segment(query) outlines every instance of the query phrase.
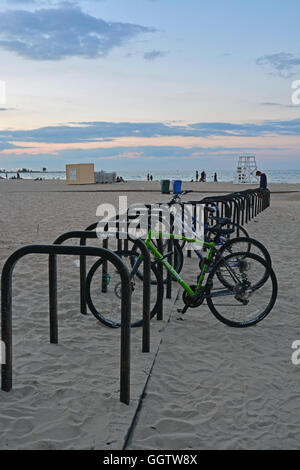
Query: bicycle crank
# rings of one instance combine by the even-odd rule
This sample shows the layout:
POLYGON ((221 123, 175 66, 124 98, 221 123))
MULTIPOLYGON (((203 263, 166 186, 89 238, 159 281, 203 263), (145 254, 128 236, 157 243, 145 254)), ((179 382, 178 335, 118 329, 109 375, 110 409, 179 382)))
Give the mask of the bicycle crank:
MULTIPOLYGON (((204 300, 205 296, 205 293, 203 289, 200 293, 193 296, 190 296, 185 290, 183 293, 182 297, 184 304, 188 307, 192 308, 196 308, 202 304, 204 300)), ((197 287, 198 286, 193 285, 191 287, 195 292, 197 287)))

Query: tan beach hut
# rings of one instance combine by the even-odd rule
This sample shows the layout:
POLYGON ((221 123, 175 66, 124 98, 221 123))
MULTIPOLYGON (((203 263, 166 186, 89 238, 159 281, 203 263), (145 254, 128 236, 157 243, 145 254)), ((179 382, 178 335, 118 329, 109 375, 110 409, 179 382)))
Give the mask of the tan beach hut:
POLYGON ((66 180, 67 184, 95 184, 95 177, 94 164, 89 163, 87 164, 66 164, 66 180))

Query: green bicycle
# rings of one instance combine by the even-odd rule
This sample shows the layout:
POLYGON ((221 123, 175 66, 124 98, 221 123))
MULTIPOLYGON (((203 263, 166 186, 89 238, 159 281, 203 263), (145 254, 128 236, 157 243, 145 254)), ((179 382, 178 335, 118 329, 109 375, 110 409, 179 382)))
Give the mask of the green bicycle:
MULTIPOLYGON (((147 238, 145 242, 147 247, 153 254, 157 262, 161 262, 165 268, 171 275, 183 288, 183 294, 182 298, 185 305, 180 313, 185 313, 188 308, 197 308, 206 300, 208 307, 217 319, 229 326, 236 327, 248 327, 258 323, 270 313, 276 301, 278 287, 275 274, 270 265, 261 257, 253 253, 244 251, 231 253, 225 256, 217 250, 215 242, 209 242, 174 234, 167 234, 149 229, 147 238), (194 244, 201 244, 209 250, 194 284, 190 286, 166 259, 168 255, 161 254, 151 239, 168 238, 194 244)), ((220 236, 224 234, 224 229, 217 227, 220 236)))
MULTIPOLYGON (((152 252, 154 259, 151 270, 151 277, 153 281, 151 288, 151 319, 156 315, 163 296, 163 278, 159 273, 156 265, 160 262, 171 275, 183 288, 182 298, 184 303, 183 314, 190 308, 197 308, 206 300, 208 307, 216 318, 227 325, 234 327, 247 327, 256 324, 268 315, 274 306, 277 295, 277 280, 270 263, 257 254, 247 251, 248 244, 261 246, 258 242, 249 238, 240 238, 227 241, 240 246, 236 249, 217 250, 219 236, 223 236, 229 231, 222 226, 224 221, 220 218, 220 223, 213 227, 216 235, 214 241, 203 241, 185 236, 154 231, 149 228, 145 242, 148 249, 152 252), (178 272, 176 264, 172 266, 168 261, 170 253, 164 254, 159 251, 159 244, 155 244, 158 238, 165 239, 172 238, 176 244, 180 240, 185 242, 204 246, 208 249, 206 258, 201 263, 197 264, 195 279, 195 284, 189 285, 178 272)), ((119 273, 110 266, 109 271, 106 295, 101 290, 103 279, 102 266, 103 260, 99 259, 91 268, 86 278, 86 297, 89 308, 95 317, 106 326, 117 328, 121 325, 120 305, 121 301, 120 288, 121 282, 119 273)), ((131 280, 131 292, 141 306, 140 296, 142 291, 143 278, 140 272, 143 256, 134 244, 132 251, 115 251, 129 267, 131 280)), ((131 326, 138 327, 142 325, 141 313, 138 307, 133 316, 131 326)))

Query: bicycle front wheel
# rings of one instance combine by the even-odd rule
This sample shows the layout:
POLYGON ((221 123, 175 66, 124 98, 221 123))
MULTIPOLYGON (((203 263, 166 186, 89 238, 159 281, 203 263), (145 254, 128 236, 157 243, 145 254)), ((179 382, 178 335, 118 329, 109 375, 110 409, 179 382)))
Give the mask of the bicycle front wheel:
MULTIPOLYGON (((85 288, 87 305, 95 318, 107 326, 118 329, 121 325, 121 281, 120 274, 109 262, 103 270, 103 259, 99 258, 91 268, 87 275, 85 288)), ((131 327, 140 327, 143 323, 142 313, 143 291, 143 283, 139 278, 131 272, 131 284, 132 304, 131 327)), ((163 295, 163 286, 160 275, 156 266, 151 266, 151 278, 156 281, 155 286, 151 286, 150 301, 150 318, 153 318, 157 312, 163 295)), ((118 251, 116 252, 128 266, 132 260, 132 251, 118 251)))
POLYGON ((210 286, 207 296, 207 304, 214 316, 219 320, 229 326, 242 328, 251 326, 263 320, 271 311, 275 303, 278 291, 276 276, 270 265, 267 264, 264 259, 253 253, 248 253, 238 252, 227 256, 219 261, 214 267, 208 278, 207 285, 210 286), (230 286, 226 287, 219 279, 218 272, 221 268, 222 271, 227 271, 231 280, 230 286))

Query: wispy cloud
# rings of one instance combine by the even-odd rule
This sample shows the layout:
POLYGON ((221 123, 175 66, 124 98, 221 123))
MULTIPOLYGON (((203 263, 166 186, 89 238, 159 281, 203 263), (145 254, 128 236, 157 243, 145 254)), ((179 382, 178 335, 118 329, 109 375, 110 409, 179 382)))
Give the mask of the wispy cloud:
POLYGON ((158 58, 160 58, 165 56, 168 54, 164 51, 154 50, 147 52, 144 53, 144 59, 150 61, 152 61, 158 58))
POLYGON ((272 107, 289 108, 297 109, 295 105, 289 105, 276 102, 263 102, 259 104, 263 105, 261 106, 272 107))
POLYGON ((170 125, 161 122, 145 123, 119 122, 121 123, 109 122, 88 122, 72 123, 68 125, 42 127, 37 129, 27 130, 0 131, 0 140, 19 142, 69 143, 94 142, 102 143, 124 138, 146 139, 153 138, 200 138, 223 137, 263 137, 268 135, 287 136, 300 136, 300 119, 294 119, 285 121, 273 121, 269 120, 256 123, 243 123, 239 124, 224 122, 207 122, 195 123, 184 125, 170 125))
POLYGON ((295 75, 295 69, 300 66, 300 56, 296 56, 290 53, 281 52, 276 54, 266 55, 259 57, 256 61, 257 65, 263 66, 267 66, 272 69, 272 74, 285 78, 289 78, 295 75))
POLYGON ((155 29, 132 23, 110 22, 95 17, 82 11, 80 7, 65 3, 57 8, 49 8, 39 9, 32 12, 23 10, 0 12, 0 46, 16 53, 28 59, 39 60, 59 60, 73 56, 80 56, 86 58, 96 58, 106 56, 114 47, 121 46, 140 34, 155 32, 155 29))
POLYGON ((102 159, 130 161, 148 159, 190 159, 201 157, 224 156, 242 152, 261 152, 275 155, 290 155, 294 158, 299 157, 298 151, 300 142, 300 119, 285 121, 265 121, 258 123, 251 123, 239 124, 215 122, 181 125, 161 123, 137 123, 85 122, 59 126, 53 126, 29 130, 12 130, 0 131, 0 150, 1 160, 11 158, 11 162, 25 159, 26 154, 29 158, 44 159, 59 158, 60 165, 71 160, 82 161, 102 159))

